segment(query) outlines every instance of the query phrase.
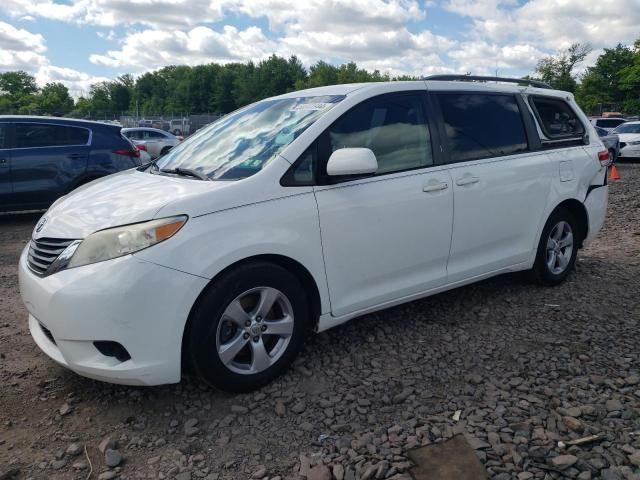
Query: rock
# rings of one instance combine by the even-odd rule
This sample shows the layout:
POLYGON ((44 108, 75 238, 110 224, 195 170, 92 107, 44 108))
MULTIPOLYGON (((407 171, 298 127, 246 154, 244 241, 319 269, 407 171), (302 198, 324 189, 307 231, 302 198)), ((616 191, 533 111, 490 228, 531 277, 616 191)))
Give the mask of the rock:
POLYGON ((517 479, 520 480, 529 480, 535 476, 532 473, 528 472, 521 472, 517 475, 517 479))
POLYGON ((336 480, 344 480, 345 470, 342 464, 337 464, 333 466, 332 473, 336 480))
POLYGON ((306 409, 306 402, 303 400, 296 402, 291 408, 291 411, 297 414, 299 414, 303 413, 306 409))
POLYGON ((231 412, 240 414, 244 414, 248 413, 249 409, 247 407, 239 405, 232 405, 231 408, 231 412))
POLYGON ((299 457, 300 465, 299 471, 299 475, 304 477, 309 475, 310 469, 310 459, 304 455, 300 455, 299 457))
POLYGON ((88 465, 86 461, 84 460, 80 460, 76 462, 75 461, 72 465, 72 468, 76 470, 86 470, 88 467, 88 465))
POLYGON ((277 401, 275 407, 275 412, 279 417, 283 417, 286 413, 286 408, 283 402, 279 401, 277 401))
POLYGON ((640 450, 638 450, 632 454, 628 457, 631 464, 636 465, 634 466, 640 467, 640 450))
POLYGON ((266 476, 267 472, 267 470, 264 466, 260 466, 256 471, 255 470, 251 477, 255 479, 261 479, 266 476))
POLYGON ((485 449, 490 447, 491 445, 484 441, 477 438, 477 437, 470 435, 465 435, 467 441, 471 447, 472 449, 477 450, 485 449))
POLYGON ((552 463, 554 467, 558 468, 560 470, 564 470, 574 465, 578 461, 577 457, 573 455, 568 454, 566 455, 560 455, 551 459, 551 463, 552 463))
POLYGON ((565 416, 561 418, 563 423, 570 431, 580 432, 584 431, 584 427, 581 421, 574 417, 569 416, 565 416))
POLYGON ((185 423, 183 428, 184 430, 185 435, 189 437, 196 435, 200 430, 196 425, 198 424, 198 419, 194 418, 189 418, 185 423))
POLYGON ((69 414, 69 412, 70 414, 72 409, 70 405, 66 403, 63 404, 63 405, 59 407, 58 411, 61 416, 65 416, 69 414))
POLYGON ((332 480, 332 475, 330 469, 325 465, 316 465, 315 467, 311 468, 307 476, 307 480, 332 480))
POLYGON ((108 472, 104 472, 98 475, 98 480, 111 480, 116 478, 118 474, 114 471, 106 471, 108 472))
POLYGON ((592 475, 591 471, 587 470, 587 471, 582 472, 578 475, 577 480, 590 480, 592 479, 592 475))
POLYGON ((191 480, 192 477, 191 472, 187 471, 186 472, 182 472, 178 474, 175 476, 175 480, 191 480))
POLYGON ((54 460, 51 464, 51 468, 55 470, 59 470, 65 467, 66 465, 66 461, 62 459, 58 460, 54 460))
POLYGON ((101 453, 105 453, 107 449, 116 449, 118 446, 118 440, 111 436, 106 436, 100 443, 98 447, 101 453))
POLYGON ((623 405, 619 400, 615 399, 606 400, 605 407, 608 412, 619 411, 620 411, 624 409, 623 405))
POLYGON ((105 450, 105 461, 106 465, 112 468, 117 467, 122 461, 122 456, 118 450, 110 449, 105 450))
POLYGON ((70 456, 76 456, 80 455, 83 451, 83 446, 78 443, 73 443, 68 446, 68 447, 66 451, 66 454, 70 456))

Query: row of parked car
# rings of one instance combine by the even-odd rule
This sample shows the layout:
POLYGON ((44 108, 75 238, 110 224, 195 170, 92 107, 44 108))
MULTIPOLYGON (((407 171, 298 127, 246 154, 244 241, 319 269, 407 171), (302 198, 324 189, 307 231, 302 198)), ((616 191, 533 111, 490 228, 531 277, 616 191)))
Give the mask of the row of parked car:
POLYGON ((122 129, 120 125, 80 120, 31 116, 0 116, 0 211, 34 210, 46 208, 58 198, 83 185, 101 177, 144 164, 167 153, 171 148, 181 142, 182 138, 165 131, 151 128, 132 128, 122 129))
POLYGON ((632 121, 624 118, 618 118, 603 117, 599 118, 591 118, 590 121, 595 128, 602 141, 609 151, 610 158, 614 161, 619 158, 635 158, 640 157, 640 121, 636 120, 632 121))

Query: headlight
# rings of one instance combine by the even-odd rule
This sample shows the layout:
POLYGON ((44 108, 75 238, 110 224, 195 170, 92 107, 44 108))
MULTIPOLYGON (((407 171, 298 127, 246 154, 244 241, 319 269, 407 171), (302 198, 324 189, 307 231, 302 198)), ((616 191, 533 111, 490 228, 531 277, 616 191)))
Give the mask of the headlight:
POLYGON ((187 220, 188 216, 177 216, 140 223, 122 226, 99 231, 88 236, 78 245, 66 268, 71 268, 103 261, 130 254, 144 249, 161 242, 171 237, 180 230, 187 220))
POLYGON ((631 141, 626 143, 629 145, 640 145, 640 141, 631 141))

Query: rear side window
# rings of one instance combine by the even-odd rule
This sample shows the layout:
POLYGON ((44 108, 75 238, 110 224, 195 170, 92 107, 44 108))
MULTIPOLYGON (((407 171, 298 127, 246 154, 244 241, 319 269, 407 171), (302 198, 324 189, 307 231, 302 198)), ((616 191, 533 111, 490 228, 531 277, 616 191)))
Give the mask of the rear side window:
POLYGON ((144 137, 147 138, 164 138, 167 137, 163 134, 159 132, 151 131, 145 131, 144 133, 144 137))
POLYGON ((366 101, 356 106, 339 118, 328 130, 331 152, 341 148, 353 148, 362 147, 371 149, 376 156, 378 163, 377 175, 425 167, 433 165, 430 134, 426 114, 421 96, 417 94, 392 94, 382 95, 366 101))
POLYGON ((89 142, 89 129, 61 125, 26 123, 15 123, 15 139, 16 147, 21 148, 46 147, 57 146, 76 146, 85 145, 89 142))
POLYGON ((584 127, 571 107, 563 100, 558 98, 542 97, 530 97, 530 101, 543 132, 546 137, 552 140, 557 139, 572 139, 581 138, 585 132, 584 127))
POLYGON ((437 95, 442 113, 445 133, 449 145, 451 162, 457 162, 513 154, 529 150, 524 125, 518 103, 513 95, 502 95, 443 93, 437 95))
POLYGON ((597 119, 595 124, 599 127, 606 128, 614 128, 625 122, 625 120, 623 119, 597 119))

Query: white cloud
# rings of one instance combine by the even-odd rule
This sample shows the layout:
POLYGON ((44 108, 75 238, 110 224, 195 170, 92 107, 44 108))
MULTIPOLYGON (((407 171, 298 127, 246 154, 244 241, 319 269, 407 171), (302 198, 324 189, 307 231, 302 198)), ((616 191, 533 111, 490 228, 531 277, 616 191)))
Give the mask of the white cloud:
POLYGON ((40 68, 35 74, 36 80, 39 85, 43 85, 50 82, 58 82, 64 84, 69 89, 70 93, 73 97, 77 97, 87 95, 91 84, 109 80, 109 78, 99 76, 95 76, 69 68, 59 67, 47 65, 40 68))
POLYGON ((0 51, 4 50, 41 53, 46 50, 45 42, 42 35, 32 33, 24 29, 19 29, 10 24, 0 21, 0 51))
POLYGON ((185 32, 178 30, 145 30, 128 35, 124 40, 119 50, 111 50, 104 54, 92 54, 89 60, 93 63, 119 69, 139 72, 171 64, 184 64, 193 65, 212 62, 225 63, 236 61, 259 60, 274 52, 277 46, 265 36, 259 27, 251 27, 240 31, 232 26, 225 26, 220 33, 207 27, 199 26, 185 32))
POLYGON ((487 74, 495 75, 495 70, 505 70, 532 71, 538 60, 547 54, 532 45, 523 43, 519 44, 501 46, 480 41, 463 42, 459 47, 449 52, 448 56, 456 61, 458 73, 487 74))

